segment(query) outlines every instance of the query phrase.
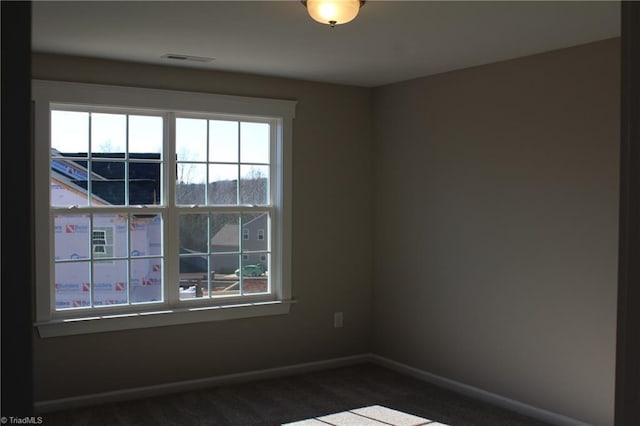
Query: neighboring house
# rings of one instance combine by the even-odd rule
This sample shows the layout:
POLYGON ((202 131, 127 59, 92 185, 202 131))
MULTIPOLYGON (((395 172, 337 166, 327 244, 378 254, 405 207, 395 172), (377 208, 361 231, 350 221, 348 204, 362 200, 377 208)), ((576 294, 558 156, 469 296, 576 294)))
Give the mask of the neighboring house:
MULTIPOLYGON (((250 252, 262 251, 260 253, 248 253, 242 255, 242 265, 260 265, 266 271, 268 262, 267 255, 267 232, 268 226, 267 219, 268 215, 265 213, 252 218, 244 223, 241 230, 239 224, 226 224, 211 238, 211 248, 214 253, 237 251, 241 240, 243 251, 250 252)), ((214 267, 217 273, 227 274, 232 273, 238 268, 238 263, 236 258, 229 256, 219 256, 214 267)))
MULTIPOLYGON (((92 198, 101 200, 101 204, 124 205, 125 198, 125 180, 124 161, 99 161, 100 157, 112 159, 124 158, 124 154, 112 153, 92 153, 92 172, 91 176, 92 198)), ((160 158, 159 154, 135 153, 130 153, 130 158, 137 160, 129 163, 128 179, 129 185, 129 205, 155 204, 159 203, 160 185, 160 164, 156 162, 142 162, 138 160, 156 160, 160 158)), ((82 200, 79 205, 86 204, 88 173, 86 166, 86 153, 61 153, 52 149, 52 155, 66 157, 52 160, 52 178, 65 183, 68 188, 73 188, 73 192, 80 196, 82 200)), ((56 205, 69 205, 67 204, 52 204, 56 205)))
MULTIPOLYGON (((54 219, 55 245, 55 261, 77 260, 81 262, 57 262, 55 272, 56 308, 69 308, 87 306, 96 305, 105 305, 158 300, 162 299, 161 281, 162 277, 160 216, 156 215, 134 215, 128 223, 126 217, 118 214, 95 214, 92 220, 89 214, 61 215, 54 219), (93 262, 93 268, 89 269, 89 263, 82 260, 105 258, 110 259, 102 262, 93 262), (130 229, 130 246, 127 251, 127 225, 130 229), (157 256, 156 258, 134 259, 140 256, 157 256)), ((96 205, 124 204, 124 163, 92 161, 91 194, 87 194, 88 174, 85 161, 73 159, 84 154, 63 154, 54 151, 55 156, 66 157, 54 159, 51 166, 51 203, 55 206, 77 206, 96 205)), ((129 204, 152 204, 157 202, 159 190, 159 165, 155 163, 131 163, 129 173, 130 181, 129 204)), ((152 158, 155 154, 131 154, 141 158, 152 158)))

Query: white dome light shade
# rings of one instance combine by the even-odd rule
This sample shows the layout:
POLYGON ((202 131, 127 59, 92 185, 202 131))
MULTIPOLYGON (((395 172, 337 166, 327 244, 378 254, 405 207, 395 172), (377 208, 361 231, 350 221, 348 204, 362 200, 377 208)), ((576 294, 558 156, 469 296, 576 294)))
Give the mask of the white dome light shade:
POLYGON ((332 26, 348 23, 354 19, 357 15, 361 6, 361 0, 307 0, 305 2, 309 15, 318 22, 332 26))

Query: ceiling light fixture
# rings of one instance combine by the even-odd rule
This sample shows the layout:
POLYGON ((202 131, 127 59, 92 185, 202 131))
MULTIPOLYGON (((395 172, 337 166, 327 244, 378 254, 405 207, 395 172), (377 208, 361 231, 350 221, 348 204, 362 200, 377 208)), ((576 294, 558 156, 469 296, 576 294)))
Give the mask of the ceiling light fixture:
POLYGON ((355 19, 360 9, 365 2, 364 0, 301 0, 302 4, 306 7, 309 14, 315 21, 335 27, 335 25, 345 24, 355 19))

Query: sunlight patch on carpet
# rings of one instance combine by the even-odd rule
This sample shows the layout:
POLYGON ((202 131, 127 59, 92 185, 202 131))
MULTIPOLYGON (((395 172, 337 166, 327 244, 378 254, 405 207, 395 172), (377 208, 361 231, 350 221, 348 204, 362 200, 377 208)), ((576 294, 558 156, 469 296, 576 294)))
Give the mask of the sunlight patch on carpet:
POLYGON ((364 407, 327 415, 284 424, 281 426, 324 426, 328 425, 339 426, 420 426, 426 425, 431 426, 449 426, 444 424, 403 412, 378 405, 371 405, 373 406, 364 407))

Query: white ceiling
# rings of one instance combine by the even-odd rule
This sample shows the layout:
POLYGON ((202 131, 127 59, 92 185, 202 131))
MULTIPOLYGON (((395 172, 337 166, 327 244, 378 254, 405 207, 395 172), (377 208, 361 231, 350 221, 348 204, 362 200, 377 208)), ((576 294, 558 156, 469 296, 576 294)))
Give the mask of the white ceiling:
POLYGON ((334 28, 314 22, 299 0, 284 1, 73 1, 69 2, 43 1, 32 3, 32 45, 34 51, 76 55, 169 65, 241 72, 371 87, 614 37, 620 36, 620 3, 616 1, 494 1, 367 1, 354 21, 334 28), (216 58, 212 63, 198 63, 161 59, 167 53, 216 58))

